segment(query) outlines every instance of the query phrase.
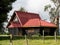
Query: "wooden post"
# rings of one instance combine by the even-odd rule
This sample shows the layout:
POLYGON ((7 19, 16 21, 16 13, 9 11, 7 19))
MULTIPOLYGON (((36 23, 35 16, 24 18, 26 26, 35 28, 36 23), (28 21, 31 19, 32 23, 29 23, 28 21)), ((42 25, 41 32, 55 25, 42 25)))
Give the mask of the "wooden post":
POLYGON ((28 41, 27 36, 26 34, 25 37, 26 45, 28 45, 28 41))
POLYGON ((54 33, 55 37, 55 41, 57 41, 57 38, 56 29, 54 33))
POLYGON ((10 45, 13 45, 12 38, 12 34, 10 34, 10 45))
POLYGON ((43 44, 44 42, 44 29, 43 31, 43 44))

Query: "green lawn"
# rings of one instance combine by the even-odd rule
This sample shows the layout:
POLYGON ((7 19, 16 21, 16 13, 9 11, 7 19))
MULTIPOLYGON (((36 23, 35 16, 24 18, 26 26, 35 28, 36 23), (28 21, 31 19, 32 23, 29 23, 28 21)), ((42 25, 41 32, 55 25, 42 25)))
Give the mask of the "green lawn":
MULTIPOLYGON (((57 38, 57 42, 55 41, 53 36, 46 36, 44 42, 42 37, 30 37, 28 40, 28 44, 31 45, 60 45, 60 36, 58 37, 57 38)), ((13 38, 13 45, 26 45, 26 41, 24 37, 17 37, 13 38)), ((6 37, 1 38, 0 36, 0 45, 10 45, 10 41, 8 36, 8 38, 6 37)))

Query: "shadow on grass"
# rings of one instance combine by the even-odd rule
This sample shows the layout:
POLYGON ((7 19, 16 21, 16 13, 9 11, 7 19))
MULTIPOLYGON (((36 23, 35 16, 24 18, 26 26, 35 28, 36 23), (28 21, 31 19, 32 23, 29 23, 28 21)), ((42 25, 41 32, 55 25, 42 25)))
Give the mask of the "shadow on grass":
MULTIPOLYGON (((0 40, 10 40, 10 37, 0 37, 0 40)), ((12 38, 13 40, 24 39, 24 37, 16 37, 18 36, 12 38)))
POLYGON ((11 38, 9 37, 0 37, 0 40, 9 40, 11 38))
POLYGON ((2 45, 1 43, 0 45, 2 45))
MULTIPOLYGON (((15 36, 14 35, 13 40, 21 40, 19 39, 24 40, 25 39, 24 35, 23 37, 15 36)), ((39 37, 27 37, 28 39, 32 39, 39 40, 39 39, 43 40, 43 37, 41 36, 39 37)), ((45 40, 50 40, 48 39, 52 40, 56 38, 54 37, 55 36, 45 36, 45 40)), ((0 40, 10 40, 10 37, 0 37, 0 40)), ((60 40, 60 36, 58 37, 57 38, 58 39, 60 40)), ((1 45, 1 44, 0 43, 0 45, 1 45)))
POLYGON ((48 40, 50 39, 51 40, 56 38, 53 36, 46 36, 45 39, 48 40))
POLYGON ((60 36, 58 36, 57 39, 60 39, 60 36))
POLYGON ((26 38, 24 37, 15 36, 14 35, 13 40, 17 40, 20 39, 18 40, 22 39, 22 40, 26 38))

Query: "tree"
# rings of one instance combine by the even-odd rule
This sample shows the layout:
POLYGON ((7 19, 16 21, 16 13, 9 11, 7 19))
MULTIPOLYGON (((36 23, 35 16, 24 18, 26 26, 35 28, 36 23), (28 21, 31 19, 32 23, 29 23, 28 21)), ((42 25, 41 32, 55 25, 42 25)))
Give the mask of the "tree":
MULTIPOLYGON (((49 15, 52 23, 55 23, 58 27, 59 29, 59 21, 60 9, 60 0, 52 0, 50 1, 54 1, 53 2, 55 6, 55 7, 52 8, 50 4, 45 6, 44 12, 45 11, 49 11, 49 15)), ((58 29, 57 28, 57 30, 58 30, 58 29)))
POLYGON ((25 12, 27 11, 22 7, 21 6, 20 11, 25 12))
POLYGON ((5 20, 6 22, 7 16, 7 11, 8 13, 10 9, 11 11, 12 7, 11 6, 12 2, 16 1, 14 0, 0 0, 0 31, 1 33, 2 24, 5 20))

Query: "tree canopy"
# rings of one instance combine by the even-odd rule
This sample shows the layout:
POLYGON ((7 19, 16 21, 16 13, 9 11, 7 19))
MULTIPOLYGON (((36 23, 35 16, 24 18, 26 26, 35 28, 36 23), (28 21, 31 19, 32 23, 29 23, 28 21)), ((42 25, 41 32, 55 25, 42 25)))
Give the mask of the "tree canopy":
POLYGON ((44 10, 47 11, 49 11, 49 15, 52 23, 55 23, 57 26, 57 34, 59 34, 59 22, 60 10, 60 0, 50 0, 53 1, 54 5, 56 6, 52 8, 51 5, 46 5, 44 10))
POLYGON ((10 9, 11 11, 12 7, 11 5, 13 1, 14 2, 16 0, 0 0, 0 30, 2 26, 2 24, 5 20, 6 22, 7 16, 7 11, 8 13, 10 9))
POLYGON ((47 11, 48 9, 49 13, 49 14, 51 21, 52 22, 56 24, 57 24, 57 21, 55 23, 55 19, 56 19, 56 21, 59 16, 60 10, 60 1, 58 0, 50 0, 53 1, 53 2, 55 6, 56 7, 51 7, 51 5, 50 4, 45 6, 45 9, 43 10, 47 11), (57 17, 57 18, 56 18, 56 17, 57 17))
POLYGON ((20 11, 25 12, 27 11, 22 7, 21 6, 20 11))

